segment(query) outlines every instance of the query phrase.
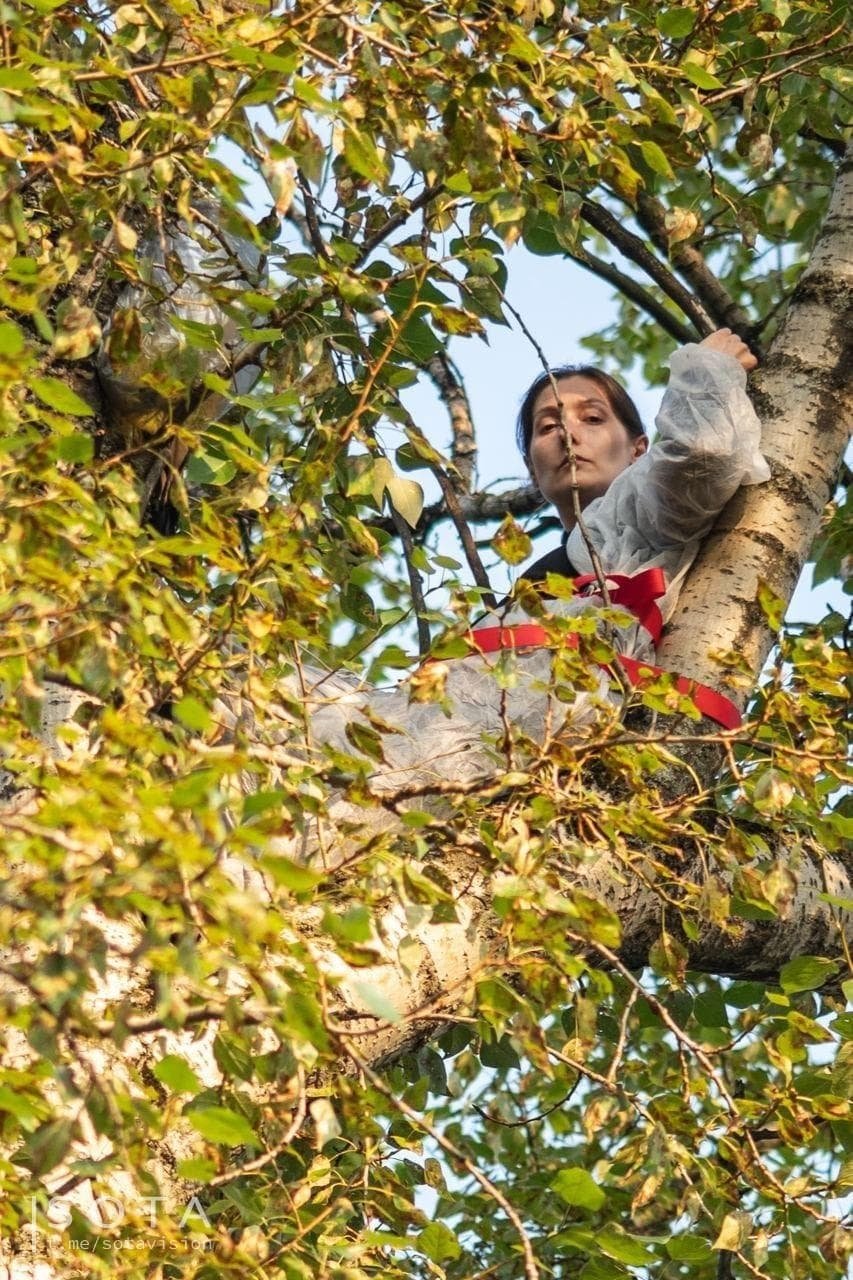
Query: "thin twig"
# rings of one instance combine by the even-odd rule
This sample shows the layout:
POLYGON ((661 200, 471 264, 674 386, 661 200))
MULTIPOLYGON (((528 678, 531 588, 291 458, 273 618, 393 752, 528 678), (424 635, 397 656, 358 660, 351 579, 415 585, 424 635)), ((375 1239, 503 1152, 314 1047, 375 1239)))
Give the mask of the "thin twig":
POLYGON ((346 1051, 370 1083, 389 1103, 412 1123, 424 1132, 455 1160, 461 1164, 465 1170, 495 1202, 504 1212, 518 1234, 524 1258, 524 1280, 539 1280, 540 1275, 529 1236, 516 1210, 496 1185, 453 1143, 420 1114, 390 1089, 376 1072, 347 1045, 346 1051))
POLYGON ((493 1115, 489 1112, 472 1102, 473 1109, 485 1120, 496 1125, 507 1128, 513 1128, 526 1127, 547 1118, 550 1114, 564 1106, 572 1097, 576 1091, 583 1077, 579 1073, 577 1078, 563 1097, 543 1111, 533 1116, 525 1116, 521 1119, 516 1121, 507 1121, 493 1115))
MULTIPOLYGON (((734 87, 713 92, 702 98, 703 105, 712 105, 743 94, 750 88, 770 83, 802 67, 827 55, 822 49, 796 61, 787 63, 774 71, 760 74, 753 79, 734 87)), ((849 42, 830 51, 834 57, 847 53, 853 48, 853 42, 849 42)), ((840 25, 821 38, 826 42, 844 28, 840 25)))
POLYGON ((431 630, 426 616, 427 608, 423 588, 423 579, 414 561, 414 543, 410 527, 405 519, 395 508, 389 496, 391 518, 402 545, 416 622, 420 655, 425 657, 431 646, 431 630))
POLYGON ((638 997, 638 993, 635 987, 631 991, 622 1014, 618 1039, 607 1075, 607 1079, 612 1083, 615 1083, 616 1075, 622 1060, 627 1039, 628 1025, 631 1012, 638 997))
POLYGON ((436 184, 425 187, 420 194, 408 203, 407 207, 391 215, 378 229, 365 239, 360 248, 359 254, 352 266, 352 270, 356 270, 365 260, 392 232, 405 223, 412 214, 423 208, 439 195, 444 189, 442 184, 436 184))
POLYGON ((431 463, 430 468, 439 484, 447 510, 455 526, 476 584, 481 589, 483 601, 489 609, 496 610, 498 605, 469 526, 462 512, 458 496, 446 471, 437 463, 431 463))
POLYGON ((297 1071, 298 1099, 291 1123, 284 1135, 274 1146, 254 1159, 229 1170, 211 1179, 207 1185, 211 1187, 222 1186, 238 1178, 260 1171, 284 1153, 298 1134, 307 1115, 307 1097, 304 1068, 298 1064, 297 1071))
POLYGON ((583 539, 604 604, 610 608, 611 602, 606 577, 598 552, 593 543, 583 519, 580 503, 575 451, 565 420, 565 408, 560 394, 558 385, 542 348, 515 307, 504 298, 503 303, 511 313, 527 339, 533 347, 544 371, 548 376, 560 417, 560 428, 569 463, 573 510, 575 521, 583 539))
POLYGON ((583 948, 595 950, 639 992, 659 1019, 674 1037, 677 1043, 690 1051, 715 1087, 729 1115, 742 1134, 755 1165, 783 1203, 794 1202, 805 1213, 818 1222, 831 1222, 835 1220, 814 1209, 807 1203, 808 1193, 793 1196, 779 1180, 762 1158, 754 1136, 749 1127, 744 1125, 736 1103, 724 1079, 704 1048, 683 1029, 662 1002, 642 985, 637 978, 611 949, 594 939, 588 938, 567 929, 564 936, 583 948))

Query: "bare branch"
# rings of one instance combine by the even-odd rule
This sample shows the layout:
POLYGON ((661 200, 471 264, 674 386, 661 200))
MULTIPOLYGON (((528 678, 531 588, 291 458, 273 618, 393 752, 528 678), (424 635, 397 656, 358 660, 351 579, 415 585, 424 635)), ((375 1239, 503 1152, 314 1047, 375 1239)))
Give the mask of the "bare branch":
POLYGON ((429 624, 426 617, 426 603, 423 591, 422 577, 414 562, 414 543, 410 527, 402 515, 391 504, 391 518, 402 545, 417 626, 420 655, 428 654, 431 644, 431 636, 429 624))
POLYGON ((473 485, 477 454, 476 438, 466 391, 457 371, 446 352, 442 350, 428 361, 425 368, 437 388, 450 416, 452 437, 451 457, 456 473, 450 477, 456 491, 462 493, 470 493, 473 485))
MULTIPOLYGON (((504 519, 508 515, 519 517, 527 516, 545 507, 544 499, 534 485, 525 485, 501 492, 481 491, 470 494, 457 494, 459 515, 469 524, 483 524, 504 519)), ((452 517, 444 500, 440 499, 424 508, 416 530, 418 537, 424 537, 436 525, 452 517)), ((558 530, 562 528, 557 517, 547 517, 540 522, 537 533, 549 529, 558 530)), ((373 527, 378 527, 389 533, 396 533, 395 526, 388 516, 372 522, 373 527)))
POLYGON ((666 211, 664 205, 655 198, 641 191, 637 197, 636 217, 659 250, 669 255, 674 266, 690 284, 714 321, 714 327, 728 326, 737 332, 755 351, 756 337, 756 325, 714 274, 695 245, 686 242, 670 244, 665 222, 666 211))
POLYGON ((329 262, 329 255, 317 217, 314 197, 309 184, 301 169, 297 171, 297 180, 303 199, 307 227, 311 243, 319 258, 324 261, 329 262))
POLYGON ((568 255, 577 263, 598 277, 613 285, 623 295, 628 298, 648 314, 681 345, 693 341, 695 335, 692 330, 668 310, 664 304, 637 281, 614 265, 580 247, 568 255))
POLYGON ((461 508, 459 498, 445 469, 439 464, 432 464, 431 469, 441 488, 446 508, 455 526, 476 584, 482 590, 484 603, 491 609, 497 609, 497 601, 492 591, 491 586, 469 527, 461 508))
POLYGON ((609 210, 588 200, 582 200, 580 207, 581 216, 627 258, 640 267, 687 316, 700 336, 705 336, 717 327, 705 309, 651 250, 641 238, 628 230, 609 210))

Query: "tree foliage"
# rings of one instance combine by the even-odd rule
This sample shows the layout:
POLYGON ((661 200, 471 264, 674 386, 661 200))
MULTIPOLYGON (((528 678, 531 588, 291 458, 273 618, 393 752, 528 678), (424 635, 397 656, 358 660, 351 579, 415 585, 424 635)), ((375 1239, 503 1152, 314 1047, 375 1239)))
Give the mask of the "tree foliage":
MULTIPOLYGON (((504 298, 513 245, 581 265, 615 285, 614 324, 587 344, 616 368, 638 359, 654 381, 673 345, 727 323, 766 351, 820 229, 841 157, 850 84, 844 6, 803 0, 555 5, 550 0, 306 3, 105 4, 24 0, 2 12, 0 255, 2 747, 6 776, 2 908, 2 1230, 11 1257, 52 1258, 58 1274, 184 1277, 387 1277, 840 1276, 852 1246, 840 1212, 853 1182, 851 959, 840 940, 831 954, 749 954, 736 981, 714 972, 711 928, 723 953, 747 928, 786 922, 807 862, 843 852, 852 821, 841 803, 847 631, 839 615, 784 633, 745 732, 719 755, 678 758, 696 725, 666 678, 648 688, 626 721, 611 711, 580 741, 527 742, 509 729, 495 777, 442 806, 427 797, 385 798, 392 823, 358 833, 388 726, 354 718, 348 754, 315 751, 294 680, 305 661, 377 680, 408 670, 414 699, 441 699, 441 672, 491 589, 470 525, 503 518, 489 554, 518 564, 537 499, 525 485, 503 496, 476 492, 477 433, 447 347, 509 322, 536 331, 504 298), (389 944, 404 972, 419 966, 418 928, 454 922, 460 892, 437 857, 446 848, 477 856, 495 915, 492 944, 455 998, 406 1013, 411 1051, 381 1071, 336 991, 346 964, 373 1029, 402 1019, 373 972, 389 944), (655 903, 643 937, 624 938, 613 903, 582 880, 600 853, 655 903), (402 393, 422 377, 436 383, 447 421, 415 421, 402 393), (343 793, 352 807, 341 859, 327 806, 343 793), (461 535, 456 559, 436 550, 432 531, 449 520, 461 535), (438 661, 419 667, 406 649, 414 631, 438 661), (406 924, 394 939, 382 931, 390 904, 406 924), (192 257, 206 265, 205 298, 194 293, 192 257), (652 714, 683 714, 668 737, 652 714), (447 1030, 426 1044, 439 1009, 447 1030)), ((592 617, 578 649, 557 654, 554 679, 570 698, 609 651, 592 617)), ((817 562, 822 579, 840 573, 850 505, 828 508, 817 562)), ((778 629, 781 603, 765 589, 755 604, 778 629)), ((827 913, 853 909, 827 882, 827 913)))

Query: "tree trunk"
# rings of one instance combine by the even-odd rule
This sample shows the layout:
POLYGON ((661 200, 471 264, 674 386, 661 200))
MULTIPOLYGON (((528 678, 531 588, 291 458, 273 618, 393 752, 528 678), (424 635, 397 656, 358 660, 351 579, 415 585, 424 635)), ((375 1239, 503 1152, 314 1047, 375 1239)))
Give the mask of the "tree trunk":
MULTIPOLYGON (((853 413, 853 153, 852 143, 840 170, 825 221, 766 362, 752 378, 751 393, 763 425, 762 446, 773 471, 770 483, 740 489, 721 515, 688 576, 659 651, 660 664, 718 688, 727 686, 726 669, 712 655, 733 653, 757 676, 774 640, 755 597, 761 581, 786 603, 790 600, 834 488, 853 413)), ((749 690, 735 686, 726 690, 742 704, 749 690)))

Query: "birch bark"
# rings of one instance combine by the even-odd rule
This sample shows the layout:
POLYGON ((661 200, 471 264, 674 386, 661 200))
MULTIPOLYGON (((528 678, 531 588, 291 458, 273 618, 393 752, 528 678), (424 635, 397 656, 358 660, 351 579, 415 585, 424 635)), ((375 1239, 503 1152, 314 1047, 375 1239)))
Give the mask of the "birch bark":
POLYGON ((763 426, 762 449, 773 470, 770 483, 740 489, 721 515, 692 568, 658 653, 661 665, 726 691, 743 704, 748 690, 729 683, 725 668, 712 655, 734 653, 757 676, 774 640, 756 601, 757 586, 764 581, 786 604, 790 600, 817 533, 823 511, 832 494, 853 416, 853 145, 841 166, 825 222, 766 362, 751 379, 751 394, 763 426))

